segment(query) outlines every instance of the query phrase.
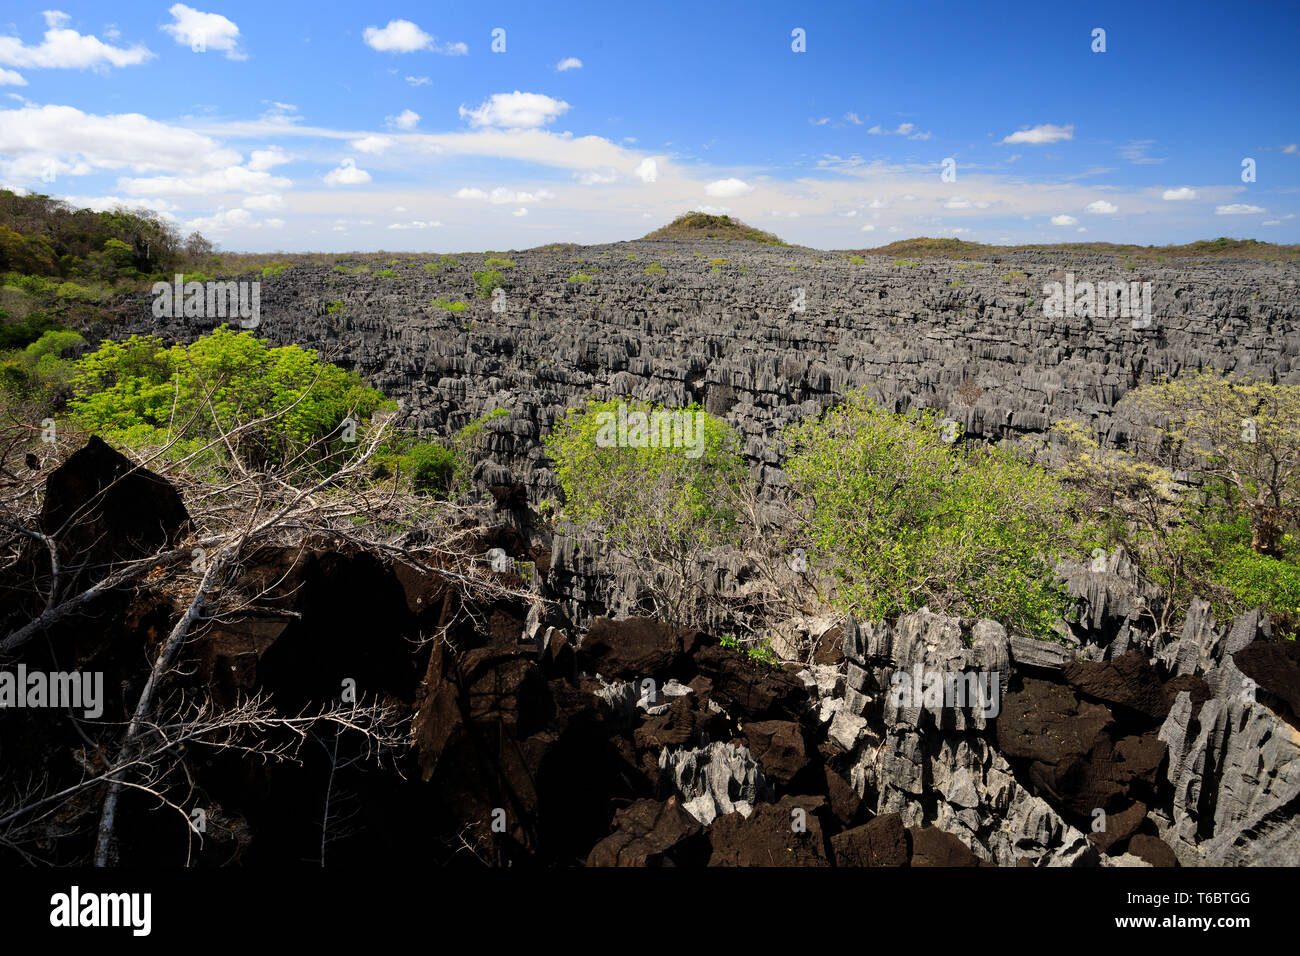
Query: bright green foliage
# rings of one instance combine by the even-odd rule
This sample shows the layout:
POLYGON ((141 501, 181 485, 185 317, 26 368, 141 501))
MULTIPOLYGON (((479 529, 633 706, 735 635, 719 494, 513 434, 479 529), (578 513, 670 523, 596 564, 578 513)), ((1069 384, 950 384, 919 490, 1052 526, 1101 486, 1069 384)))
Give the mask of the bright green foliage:
POLYGON ((376 277, 391 278, 395 278, 399 276, 398 272, 390 268, 386 268, 375 273, 376 277))
POLYGON ((486 259, 484 264, 487 269, 493 269, 514 268, 516 264, 512 261, 508 259, 496 257, 490 257, 486 259))
POLYGON ((273 263, 263 268, 261 274, 263 278, 270 278, 281 274, 290 267, 290 263, 273 263))
POLYGON ((415 490, 444 496, 450 489, 458 468, 457 458, 454 452, 440 444, 432 443, 416 443, 402 458, 402 468, 411 475, 412 483, 415 490))
POLYGON ((661 274, 665 272, 664 268, 660 263, 655 262, 647 265, 644 270, 645 274, 661 274))
POLYGON ((851 264, 860 265, 865 263, 865 258, 859 255, 854 255, 847 258, 851 264))
POLYGON ((572 283, 583 283, 591 281, 593 276, 581 271, 571 276, 567 279, 567 282, 572 283))
POLYGON ((564 494, 564 515, 578 523, 595 525, 612 548, 643 566, 655 566, 661 573, 661 581, 653 587, 657 612, 676 622, 694 610, 701 582, 699 560, 704 551, 733 538, 737 527, 736 499, 748 479, 737 435, 726 423, 695 406, 676 411, 691 415, 690 447, 619 447, 615 426, 621 404, 629 414, 675 411, 634 401, 589 401, 584 408, 571 409, 558 421, 545 442, 547 453, 555 464, 555 476, 564 494))
POLYGON ((888 619, 926 605, 938 612, 989 617, 1027 634, 1046 636, 1067 605, 1053 571, 1056 556, 1081 546, 1070 519, 1075 497, 1046 472, 998 450, 945 443, 943 426, 931 409, 905 417, 878 408, 859 391, 821 418, 787 428, 787 476, 799 496, 813 556, 826 565, 838 585, 833 601, 841 609, 868 619, 888 619))
POLYGON ((73 363, 61 357, 63 352, 81 345, 84 341, 78 333, 66 330, 51 330, 43 333, 38 339, 19 350, 0 357, 0 394, 33 400, 40 409, 51 409, 69 394, 73 363))
POLYGON ((461 301, 450 301, 443 297, 439 297, 434 299, 431 303, 433 307, 440 308, 455 313, 460 313, 469 308, 468 303, 461 301))
POLYGON ((477 288, 476 294, 481 297, 490 297, 494 289, 498 287, 503 287, 503 279, 499 270, 473 271, 472 276, 477 288))
MULTIPOLYGON (((323 467, 331 455, 349 450, 339 430, 345 418, 361 423, 376 411, 395 407, 381 393, 364 385, 358 376, 321 360, 315 352, 292 346, 272 348, 248 332, 238 333, 223 327, 187 346, 167 347, 153 336, 134 336, 123 342, 108 341, 78 362, 70 411, 79 424, 109 440, 131 447, 160 446, 180 435, 177 452, 194 452, 218 437, 218 427, 226 432, 274 413, 279 416, 241 432, 232 441, 240 458, 253 466, 284 463, 305 452, 307 459, 323 467)), ((217 445, 212 452, 219 455, 225 448, 217 445)))
POLYGON ((1253 547, 1261 553, 1278 556, 1281 534, 1295 524, 1300 508, 1300 387, 1225 378, 1211 372, 1201 372, 1136 390, 1123 400, 1158 419, 1157 434, 1185 466, 1221 483, 1234 509, 1250 517, 1253 547))

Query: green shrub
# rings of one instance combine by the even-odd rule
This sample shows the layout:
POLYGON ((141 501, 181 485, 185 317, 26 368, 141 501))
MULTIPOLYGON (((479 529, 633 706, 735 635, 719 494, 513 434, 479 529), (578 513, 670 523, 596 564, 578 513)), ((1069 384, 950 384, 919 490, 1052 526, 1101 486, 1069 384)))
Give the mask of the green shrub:
MULTIPOLYGON (((282 464, 306 455, 306 462, 321 471, 331 471, 337 455, 355 447, 339 434, 344 418, 362 423, 376 411, 396 407, 378 391, 363 384, 358 375, 323 361, 316 353, 293 345, 273 348, 247 331, 237 333, 224 326, 189 345, 168 347, 157 337, 136 335, 123 342, 108 341, 78 361, 73 381, 72 417, 83 427, 121 445, 139 448, 161 446, 180 436, 174 451, 178 455, 200 450, 225 432, 250 425, 230 439, 236 454, 248 465, 282 464)), ((227 453, 220 442, 205 453, 216 456, 227 453)))
POLYGON ((491 269, 514 268, 516 264, 512 261, 508 259, 495 257, 490 257, 484 261, 485 268, 491 269))
POLYGON ((291 266, 289 263, 272 263, 263 268, 261 274, 263 278, 268 278, 280 275, 291 266))
POLYGON ((468 303, 461 301, 451 301, 439 296, 432 301, 432 306, 438 308, 444 309, 453 313, 460 313, 469 308, 468 303))
POLYGON ((445 496, 451 489, 458 465, 456 455, 449 449, 437 443, 417 443, 404 455, 402 461, 404 469, 411 475, 414 490, 445 496))
POLYGON ((584 272, 578 272, 568 278, 566 282, 573 283, 583 283, 591 281, 593 276, 584 272))
POLYGON ((386 268, 375 273, 376 277, 393 278, 398 277, 399 273, 390 268, 386 268))
POLYGON ((1008 454, 978 446, 968 447, 945 442, 945 430, 931 409, 906 417, 877 408, 863 392, 854 392, 819 420, 801 422, 783 433, 789 453, 785 472, 798 496, 813 554, 829 568, 836 584, 834 606, 869 620, 887 620, 925 605, 944 614, 986 616, 1029 635, 1047 636, 1068 603, 1053 573, 1056 556, 1077 552, 1082 532, 1071 523, 1076 498, 1051 475, 1008 454))
POLYGON ((661 274, 665 272, 664 266, 656 262, 647 265, 644 270, 645 274, 661 274))
POLYGON ((476 271, 471 274, 477 288, 476 294, 480 297, 490 297, 495 288, 503 287, 503 277, 499 270, 476 271))

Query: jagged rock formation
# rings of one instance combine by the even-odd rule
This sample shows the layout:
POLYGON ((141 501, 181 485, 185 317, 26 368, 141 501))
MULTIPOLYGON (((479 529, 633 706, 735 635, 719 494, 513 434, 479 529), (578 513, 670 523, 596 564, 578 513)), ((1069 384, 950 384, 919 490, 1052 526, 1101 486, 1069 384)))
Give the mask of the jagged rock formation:
MULTIPOLYGON (((1123 445, 1134 441, 1134 421, 1113 407, 1129 390, 1155 377, 1201 366, 1300 383, 1297 270, 1295 265, 1209 259, 1127 263, 1122 257, 1052 251, 997 254, 984 261, 895 260, 751 243, 684 239, 507 253, 514 267, 498 267, 503 297, 478 297, 472 273, 491 270, 485 254, 403 261, 392 278, 301 265, 262 281, 260 334, 276 344, 296 343, 318 349, 408 405, 413 426, 442 435, 499 406, 511 415, 488 422, 493 463, 537 500, 555 488, 539 443, 559 414, 589 397, 627 396, 675 405, 697 401, 738 428, 757 475, 771 487, 781 487, 779 427, 819 411, 849 388, 866 387, 888 408, 942 408, 970 434, 995 441, 1041 438, 1056 418, 1071 417, 1092 424, 1103 442, 1123 445), (1151 282, 1153 313, 1148 328, 1132 318, 1044 317, 1043 285, 1070 272, 1080 282, 1151 282), (438 300, 467 306, 456 313, 433 304, 438 300)), ((147 296, 124 301, 115 334, 146 331, 188 341, 219 323, 215 318, 156 319, 147 296)))

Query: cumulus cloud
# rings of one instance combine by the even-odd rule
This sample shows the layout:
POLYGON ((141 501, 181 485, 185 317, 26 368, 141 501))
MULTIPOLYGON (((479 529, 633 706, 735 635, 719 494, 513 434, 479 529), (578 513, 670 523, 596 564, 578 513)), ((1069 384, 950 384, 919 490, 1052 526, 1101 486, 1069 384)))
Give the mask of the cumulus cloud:
POLYGON ((244 60, 247 56, 238 50, 239 28, 235 23, 221 14, 201 12, 181 3, 176 3, 167 10, 173 18, 173 23, 163 25, 161 29, 171 35, 178 44, 191 47, 197 52, 203 52, 209 49, 224 51, 227 58, 234 60, 244 60))
POLYGON ((409 109, 405 109, 399 115, 386 117, 386 122, 389 127, 404 130, 412 130, 419 122, 420 118, 419 114, 409 109))
POLYGON ((287 206, 281 194, 269 193, 249 197, 243 201, 242 206, 247 209, 261 211, 279 211, 287 206))
POLYGON ((586 185, 609 184, 617 181, 619 177, 617 170, 610 168, 583 171, 578 174, 578 180, 581 184, 586 185))
POLYGON ((407 53, 430 48, 434 45, 434 37, 420 29, 415 23, 404 19, 393 19, 383 28, 368 26, 363 32, 363 41, 375 51, 386 52, 407 53))
POLYGON ((557 64, 556 69, 561 72, 576 69, 581 69, 583 65, 582 61, 575 57, 567 57, 557 64))
POLYGON ((373 135, 351 141, 349 145, 352 149, 369 154, 381 154, 393 145, 393 140, 387 137, 373 135))
POLYGON ((390 230, 418 230, 441 227, 442 223, 439 221, 422 221, 416 220, 403 223, 393 223, 386 227, 390 230))
POLYGON ((1078 221, 1075 217, 1063 214, 1051 217, 1051 224, 1058 226, 1072 226, 1077 225, 1078 221))
POLYGON ((0 85, 7 85, 26 86, 27 82, 23 76, 15 71, 0 69, 0 85))
POLYGON ((1040 145, 1073 139, 1073 125, 1058 126, 1051 124, 1042 124, 1034 127, 1026 127, 1005 137, 1000 142, 1004 144, 1017 144, 1040 145))
POLYGON ((169 170, 195 172, 241 163, 240 154, 203 135, 155 121, 137 113, 110 115, 89 114, 68 106, 28 106, 15 110, 0 110, 0 156, 12 157, 11 163, 33 158, 56 159, 74 165, 82 163, 97 169, 132 169, 138 172, 169 170))
POLYGON ((209 217, 201 217, 189 221, 184 225, 187 231, 197 231, 205 233, 219 233, 247 225, 253 220, 251 214, 245 209, 237 208, 219 212, 209 217))
POLYGON ((569 103, 541 94, 516 91, 512 93, 496 93, 476 109, 471 110, 462 105, 459 109, 459 116, 469 120, 472 127, 492 127, 512 129, 527 129, 541 127, 553 121, 570 108, 569 103))
POLYGON ((1266 209, 1254 205, 1237 203, 1237 204, 1216 205, 1215 212, 1216 215, 1244 215, 1264 213, 1266 209))
POLYGON ((705 193, 714 198, 734 198, 749 194, 754 191, 754 187, 737 178, 727 178, 708 183, 705 187, 705 193))
POLYGON ((224 169, 187 176, 162 176, 119 180, 119 187, 135 194, 145 195, 196 196, 234 192, 257 193, 265 194, 269 191, 289 188, 293 183, 286 178, 273 176, 267 172, 240 166, 231 166, 224 169))
POLYGON ((657 181, 658 175, 658 168, 656 160, 652 158, 645 158, 638 165, 634 171, 634 175, 644 183, 653 183, 657 181))
POLYGON ((272 148, 252 151, 247 166, 250 170, 259 171, 269 170, 275 166, 287 163, 291 160, 279 147, 270 147, 272 148))
POLYGON ((458 190, 454 198, 484 201, 499 205, 504 204, 521 204, 532 203, 555 198, 555 194, 545 189, 540 189, 534 192, 512 190, 504 187, 495 187, 490 193, 478 188, 469 187, 458 190))
POLYGON ((371 182, 371 177, 369 173, 357 167, 353 159, 349 158, 343 160, 340 166, 331 171, 322 178, 327 185, 356 185, 371 182))
POLYGON ((413 87, 417 87, 431 85, 432 82, 430 78, 426 76, 407 76, 405 80, 407 84, 413 87))
POLYGON ((1168 189, 1163 192, 1162 199, 1168 201, 1193 200, 1198 198, 1198 193, 1194 190, 1188 187, 1182 187, 1175 189, 1168 189))
POLYGON ((59 68, 76 69, 118 67, 137 65, 153 57, 153 53, 141 44, 125 49, 107 44, 95 37, 64 28, 69 16, 59 11, 45 11, 44 16, 48 28, 40 45, 26 46, 18 37, 0 36, 0 65, 37 68, 59 68))
POLYGON ((1086 209, 1089 213, 1098 214, 1112 214, 1118 212, 1119 207, 1105 200, 1096 200, 1088 205, 1086 209))

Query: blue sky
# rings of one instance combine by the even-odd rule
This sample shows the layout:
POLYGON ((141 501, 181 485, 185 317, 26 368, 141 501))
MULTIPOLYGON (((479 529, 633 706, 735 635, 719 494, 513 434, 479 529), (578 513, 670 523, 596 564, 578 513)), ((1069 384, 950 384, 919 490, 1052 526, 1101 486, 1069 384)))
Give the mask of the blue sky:
POLYGON ((522 248, 552 241, 602 242, 636 237, 690 208, 725 211, 798 243, 827 248, 867 248, 914 235, 953 236, 984 242, 1183 242, 1223 235, 1300 242, 1299 4, 1180 2, 1063 4, 1054 2, 686 3, 353 4, 195 0, 198 5, 54 1, 0 14, 0 183, 99 208, 145 205, 231 249, 443 251, 522 248), (1093 52, 1097 28, 1104 30, 1105 52, 1093 52), (1254 181, 1242 181, 1245 159, 1253 160, 1254 181), (497 29, 504 30, 504 53, 492 50, 497 29))

